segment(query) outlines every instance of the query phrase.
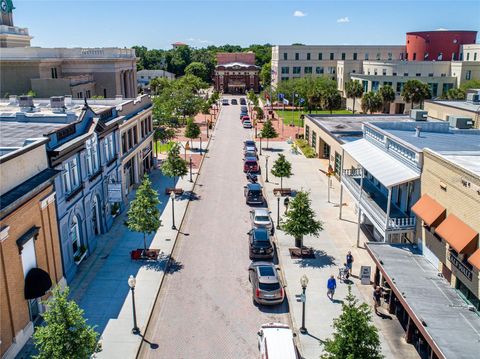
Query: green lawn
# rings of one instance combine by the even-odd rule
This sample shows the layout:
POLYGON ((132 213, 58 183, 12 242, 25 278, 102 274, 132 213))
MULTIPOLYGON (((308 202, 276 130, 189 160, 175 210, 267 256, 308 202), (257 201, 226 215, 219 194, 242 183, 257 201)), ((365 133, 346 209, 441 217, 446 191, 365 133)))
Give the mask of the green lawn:
POLYGON ((154 154, 155 152, 156 154, 158 149, 158 153, 164 153, 168 152, 172 146, 173 146, 174 142, 170 142, 163 144, 159 141, 158 141, 154 143, 154 154))
MULTIPOLYGON (((294 124, 297 126, 302 126, 303 124, 301 120, 300 119, 300 115, 303 114, 308 114, 308 112, 302 111, 297 111, 299 110, 294 111, 284 110, 286 111, 280 110, 276 110, 275 112, 281 117, 283 118, 285 124, 288 125, 292 123, 292 119, 294 120, 294 124)), ((333 114, 352 114, 352 112, 347 110, 337 110, 332 113, 333 114)), ((330 114, 330 111, 318 110, 314 110, 316 111, 312 111, 312 114, 330 114)))

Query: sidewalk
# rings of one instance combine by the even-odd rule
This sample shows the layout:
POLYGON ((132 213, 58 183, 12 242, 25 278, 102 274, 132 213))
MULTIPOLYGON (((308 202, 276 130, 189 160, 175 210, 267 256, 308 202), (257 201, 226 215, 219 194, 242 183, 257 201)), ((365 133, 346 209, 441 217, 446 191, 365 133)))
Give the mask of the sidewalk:
MULTIPOLYGON (((301 154, 292 154, 290 150, 291 146, 285 142, 271 142, 270 146, 272 150, 268 151, 263 147, 260 163, 262 170, 262 182, 265 178, 265 156, 269 155, 269 172, 279 153, 283 153, 292 164, 293 177, 283 180, 284 186, 296 190, 309 190, 312 206, 324 224, 324 229, 318 238, 304 237, 304 245, 315 248, 315 259, 291 259, 288 249, 294 246, 294 239, 280 230, 276 231, 277 248, 280 262, 286 282, 291 314, 295 330, 301 326, 302 316, 302 303, 298 301, 296 296, 301 294, 300 278, 305 273, 309 279, 306 295, 306 327, 309 333, 304 335, 298 333, 301 353, 306 358, 318 358, 323 351, 320 341, 331 336, 333 319, 341 314, 341 303, 347 293, 347 285, 338 281, 334 302, 330 301, 326 295, 326 285, 328 277, 332 274, 338 276, 338 267, 343 265, 346 253, 350 250, 354 256, 353 273, 357 278, 353 278, 352 292, 361 301, 372 304, 372 285, 360 285, 358 276, 361 265, 371 266, 373 275, 374 263, 362 246, 366 239, 362 232, 360 249, 356 247, 357 227, 357 216, 354 212, 354 202, 345 195, 344 200, 348 205, 343 207, 342 220, 338 220, 339 182, 332 178, 331 203, 327 203, 327 178, 319 169, 325 169, 325 163, 318 159, 307 159, 301 154)), ((383 319, 373 314, 374 323, 379 330, 382 351, 386 358, 419 358, 415 348, 403 340, 404 331, 395 317, 383 319)), ((272 220, 277 221, 277 200, 273 193, 273 188, 279 187, 280 181, 269 173, 269 183, 264 183, 264 190, 272 215, 272 220)), ((280 215, 284 214, 283 197, 280 202, 280 215)), ((382 312, 387 313, 385 307, 382 312)))

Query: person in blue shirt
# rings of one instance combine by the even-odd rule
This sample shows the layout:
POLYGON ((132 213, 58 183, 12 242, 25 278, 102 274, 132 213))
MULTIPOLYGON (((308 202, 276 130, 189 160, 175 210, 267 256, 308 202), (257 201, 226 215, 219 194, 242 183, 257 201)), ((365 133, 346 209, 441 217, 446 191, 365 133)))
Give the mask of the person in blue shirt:
POLYGON ((329 297, 329 299, 333 301, 333 297, 335 292, 336 286, 336 281, 334 277, 334 275, 331 275, 327 282, 327 297, 329 297))

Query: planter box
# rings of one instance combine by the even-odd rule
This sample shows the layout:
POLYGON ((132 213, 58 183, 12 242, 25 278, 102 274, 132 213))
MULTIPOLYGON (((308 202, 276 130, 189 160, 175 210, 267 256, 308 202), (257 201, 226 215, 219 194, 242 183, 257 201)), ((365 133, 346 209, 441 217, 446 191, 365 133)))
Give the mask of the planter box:
POLYGON ((273 191, 274 194, 277 194, 278 192, 283 196, 291 196, 292 192, 292 189, 290 188, 284 188, 282 189, 278 188, 274 188, 273 191))
POLYGON ((132 260, 157 260, 159 256, 161 250, 157 249, 148 249, 144 255, 143 256, 144 249, 138 249, 130 251, 130 255, 132 260))
POLYGON ((165 193, 166 195, 170 195, 171 192, 173 192, 177 195, 182 195, 184 192, 184 190, 180 188, 166 188, 165 193))

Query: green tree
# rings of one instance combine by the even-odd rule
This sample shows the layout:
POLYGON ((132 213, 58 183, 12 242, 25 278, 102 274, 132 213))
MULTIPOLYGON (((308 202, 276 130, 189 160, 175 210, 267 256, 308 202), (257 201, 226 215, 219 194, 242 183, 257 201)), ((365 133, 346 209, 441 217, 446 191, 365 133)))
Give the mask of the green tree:
POLYGON ((391 102, 395 101, 396 94, 395 93, 394 89, 389 85, 384 85, 379 89, 378 93, 382 100, 383 104, 383 110, 388 109, 388 113, 390 112, 389 110, 389 106, 391 102))
POLYGON ((353 102, 353 104, 352 113, 355 114, 355 106, 356 98, 358 98, 362 96, 364 91, 363 87, 359 81, 354 80, 350 80, 345 83, 345 90, 347 98, 352 98, 353 102))
POLYGON ((43 315, 45 325, 37 327, 33 336, 34 342, 39 354, 33 357, 36 359, 88 359, 94 353, 100 351, 99 347, 97 343, 98 334, 93 327, 89 326, 83 316, 83 310, 72 300, 68 300, 69 290, 67 286, 62 292, 57 285, 52 292, 52 296, 47 305, 48 309, 43 315))
POLYGON ((269 139, 275 138, 278 137, 278 134, 273 126, 273 125, 270 119, 267 119, 262 128, 261 133, 262 138, 268 139, 267 140, 267 150, 269 147, 269 139))
POLYGON ((130 207, 127 214, 128 218, 126 224, 131 231, 143 233, 144 249, 144 254, 147 250, 146 237, 147 235, 155 232, 161 224, 159 210, 157 206, 160 204, 157 191, 152 188, 150 179, 145 173, 142 183, 138 188, 135 195, 135 199, 130 203, 130 207))
POLYGON ((286 234, 293 236, 295 239, 295 246, 299 248, 303 248, 303 237, 307 235, 311 235, 318 237, 323 228, 323 223, 316 219, 316 215, 314 211, 311 207, 311 200, 309 197, 309 193, 305 191, 299 191, 294 198, 290 201, 287 213, 284 220, 282 222, 282 228, 286 234))
POLYGON ((337 110, 341 108, 341 96, 337 90, 336 88, 328 88, 321 94, 322 107, 330 111, 330 114, 332 114, 334 110, 337 110))
POLYGON ((348 286, 348 293, 342 306, 342 313, 338 318, 334 319, 333 326, 334 330, 333 337, 328 339, 323 342, 325 354, 320 357, 323 359, 382 359, 380 342, 377 329, 371 322, 371 311, 369 307, 366 303, 358 304, 358 300, 354 296, 351 291, 351 286, 348 286))
POLYGON ((371 91, 363 95, 361 103, 361 107, 363 112, 372 114, 373 112, 377 112, 381 110, 383 105, 383 101, 380 95, 376 93, 371 91))
POLYGON ((409 80, 405 83, 401 93, 401 95, 406 103, 412 102, 412 109, 415 103, 419 103, 421 108, 423 108, 423 100, 431 98, 431 94, 429 86, 427 84, 415 79, 412 80, 409 80))
POLYGON ((174 188, 177 178, 188 174, 187 161, 181 158, 180 153, 180 145, 177 143, 175 143, 168 152, 167 157, 163 162, 161 168, 162 173, 166 176, 172 177, 173 183, 174 188))
POLYGON ((191 118, 187 120, 187 124, 185 130, 185 137, 189 138, 191 142, 190 147, 193 148, 193 139, 195 139, 199 137, 201 133, 200 129, 198 124, 194 122, 195 121, 191 118))
POLYGON ((449 100, 465 100, 466 98, 466 91, 460 88, 454 88, 449 90, 448 91, 446 94, 446 98, 449 100))
POLYGON ((154 133, 154 140, 156 145, 155 148, 155 152, 157 159, 158 157, 158 147, 160 147, 156 144, 159 142, 162 143, 166 143, 174 138, 176 134, 174 129, 169 127, 165 126, 162 125, 155 128, 154 133))
POLYGON ((262 108, 258 106, 257 105, 254 109, 256 113, 256 116, 258 120, 263 120, 264 118, 264 112, 262 108))
POLYGON ((200 62, 191 62, 190 64, 186 66, 185 70, 185 74, 188 75, 193 75, 203 80, 203 81, 207 81, 209 80, 208 76, 208 72, 207 68, 205 64, 200 62))
POLYGON ((262 85, 264 88, 270 86, 271 80, 271 63, 269 62, 267 63, 265 63, 262 67, 259 76, 262 83, 262 85))
POLYGON ((177 75, 181 76, 185 74, 185 69, 191 61, 191 48, 187 45, 182 45, 184 46, 179 46, 175 48, 169 53, 167 58, 168 66, 168 71, 175 73, 177 75))
POLYGON ((467 81, 460 85, 460 88, 465 91, 469 90, 470 89, 479 89, 480 87, 480 79, 474 79, 467 81))
POLYGON ((281 154, 280 153, 278 158, 274 163, 272 167, 271 172, 275 177, 279 177, 281 181, 280 185, 281 185, 280 189, 283 189, 283 178, 289 178, 292 174, 291 167, 291 163, 286 159, 285 155, 281 154))

